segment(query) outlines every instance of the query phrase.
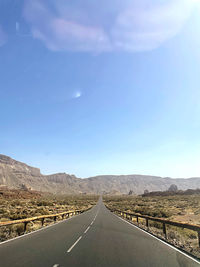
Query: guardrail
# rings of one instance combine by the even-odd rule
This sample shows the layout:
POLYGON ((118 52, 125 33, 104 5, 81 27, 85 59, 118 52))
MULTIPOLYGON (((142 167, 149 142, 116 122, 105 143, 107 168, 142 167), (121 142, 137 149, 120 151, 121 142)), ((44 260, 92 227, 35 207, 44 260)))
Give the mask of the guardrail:
POLYGON ((90 207, 86 209, 78 210, 68 211, 60 213, 47 215, 38 216, 30 218, 15 220, 10 221, 0 222, 0 227, 13 225, 15 224, 19 224, 23 223, 24 225, 24 233, 25 233, 27 228, 27 224, 33 221, 40 220, 41 220, 41 224, 43 227, 45 219, 49 218, 53 218, 55 223, 58 217, 62 216, 62 220, 63 220, 70 217, 75 215, 80 214, 92 208, 90 207))
POLYGON ((148 230, 149 228, 149 221, 152 221, 161 223, 162 225, 163 234, 164 234, 166 241, 167 239, 167 230, 166 225, 169 225, 178 227, 191 230, 196 231, 198 236, 198 244, 200 248, 200 225, 184 223, 173 221, 168 220, 155 217, 148 216, 146 215, 142 215, 135 213, 130 213, 114 209, 112 209, 107 206, 107 207, 110 211, 115 212, 121 216, 132 221, 134 217, 135 218, 136 218, 137 223, 139 226, 139 218, 142 218, 146 220, 146 226, 148 230))

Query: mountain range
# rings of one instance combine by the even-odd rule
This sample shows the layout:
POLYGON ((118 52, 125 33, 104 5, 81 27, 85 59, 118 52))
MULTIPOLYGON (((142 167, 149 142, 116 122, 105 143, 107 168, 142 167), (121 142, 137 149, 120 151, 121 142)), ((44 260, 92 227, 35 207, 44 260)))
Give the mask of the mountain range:
POLYGON ((135 194, 142 194, 144 190, 153 191, 165 191, 173 184, 177 185, 179 190, 194 189, 200 188, 200 178, 175 178, 177 179, 169 178, 163 178, 158 176, 142 175, 104 175, 82 179, 83 178, 78 178, 74 175, 70 175, 65 173, 58 173, 50 175, 45 175, 41 174, 40 169, 29 166, 26 164, 15 160, 7 156, 0 154, 0 186, 5 186, 12 189, 20 189, 33 190, 58 194, 76 194, 80 193, 93 194, 127 194, 131 191, 135 194))

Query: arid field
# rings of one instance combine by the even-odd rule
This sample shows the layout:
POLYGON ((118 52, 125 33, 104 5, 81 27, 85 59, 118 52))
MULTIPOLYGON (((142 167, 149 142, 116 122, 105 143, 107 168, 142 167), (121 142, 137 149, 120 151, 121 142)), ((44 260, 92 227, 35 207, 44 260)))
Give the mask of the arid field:
MULTIPOLYGON (((9 190, 0 195, 0 222, 22 219, 38 216, 60 213, 71 210, 76 210, 85 209, 95 205, 98 199, 98 196, 92 195, 86 195, 56 196, 49 194, 41 194, 37 192, 28 192, 21 190, 9 190)), ((18 224, 5 227, 4 226, 0 227, 0 242, 14 237, 23 234, 24 228, 23 224, 18 224)), ((41 228, 41 221, 35 221, 27 224, 27 232, 29 232, 41 228)), ((44 227, 55 222, 51 219, 45 219, 44 227)), ((58 216, 58 220, 62 220, 58 216)))
MULTIPOLYGON (((136 213, 143 215, 148 215, 154 217, 162 218, 174 221, 178 221, 184 223, 196 224, 200 225, 200 195, 175 195, 173 196, 158 196, 152 197, 130 196, 105 196, 104 201, 107 206, 112 209, 116 209, 122 211, 136 213)), ((178 228, 180 227, 167 226, 167 237, 169 242, 178 247, 200 258, 200 250, 198 244, 197 233, 191 230, 184 229, 178 228)), ((158 223, 154 222, 150 222, 148 230, 157 236, 164 239, 164 236, 162 232, 162 225, 158 223)), ((147 230, 145 224, 145 220, 141 219, 139 221, 139 226, 147 230)), ((132 222, 136 225, 136 220, 132 222)))
MULTIPOLYGON (((45 194, 34 191, 18 190, 6 190, 0 190, 0 222, 22 219, 38 216, 54 214, 65 212, 71 210, 85 209, 95 205, 98 200, 99 196, 95 195, 59 195, 45 194)), ((200 194, 194 195, 183 195, 161 196, 150 196, 146 197, 138 196, 104 196, 103 198, 104 202, 109 208, 132 213, 167 219, 173 221, 177 221, 183 223, 187 223, 200 225, 200 194)), ((167 225, 167 241, 197 257, 200 258, 200 250, 198 246, 198 242, 197 233, 191 230, 184 229, 167 225)), ((6 227, 4 226, 0 227, 0 241, 3 241, 15 237, 24 233, 24 224, 16 224, 6 227)), ((145 220, 140 218, 139 221, 139 226, 146 230, 163 239, 166 237, 164 237, 161 224, 156 222, 150 221, 148 230, 145 224, 145 220)), ((34 221, 27 224, 27 233, 41 228, 41 221, 34 221)), ((50 218, 45 220, 43 227, 54 223, 54 219, 50 218)), ((61 217, 57 217, 58 221, 62 219, 61 217)), ((137 224, 136 219, 132 223, 137 224)))

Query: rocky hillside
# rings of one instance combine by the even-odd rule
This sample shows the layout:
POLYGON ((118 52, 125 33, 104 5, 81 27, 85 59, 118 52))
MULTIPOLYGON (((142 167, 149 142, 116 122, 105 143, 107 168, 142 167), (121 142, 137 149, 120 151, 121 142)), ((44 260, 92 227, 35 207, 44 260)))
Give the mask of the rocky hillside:
POLYGON ((178 178, 180 179, 164 178, 155 176, 137 175, 125 175, 115 176, 117 175, 108 176, 104 176, 100 176, 84 179, 85 183, 87 181, 89 190, 99 193, 103 192, 106 193, 115 193, 115 194, 119 193, 128 194, 131 189, 135 194, 143 194, 144 190, 153 191, 166 191, 171 184, 176 184, 180 190, 195 189, 200 188, 200 178, 194 178, 184 179, 178 178))
POLYGON ((128 194, 131 189, 136 194, 142 194, 145 189, 149 191, 164 191, 168 189, 171 184, 177 185, 179 190, 193 189, 200 188, 200 178, 195 178, 185 179, 181 178, 177 179, 157 177, 158 176, 134 175, 107 175, 92 177, 84 179, 78 178, 73 175, 70 175, 65 173, 61 173, 49 175, 42 175, 39 169, 31 167, 25 164, 3 155, 0 155, 0 186, 6 186, 12 189, 30 189, 38 191, 66 194, 81 193, 92 193, 99 194, 103 193, 122 194, 128 194))
POLYGON ((79 188, 79 179, 72 175, 64 174, 66 173, 61 173, 50 175, 42 175, 39 169, 31 167, 21 162, 14 160, 11 158, 4 155, 0 155, 0 186, 4 185, 12 189, 25 189, 23 188, 39 191, 57 193, 78 193, 82 191, 79 188))

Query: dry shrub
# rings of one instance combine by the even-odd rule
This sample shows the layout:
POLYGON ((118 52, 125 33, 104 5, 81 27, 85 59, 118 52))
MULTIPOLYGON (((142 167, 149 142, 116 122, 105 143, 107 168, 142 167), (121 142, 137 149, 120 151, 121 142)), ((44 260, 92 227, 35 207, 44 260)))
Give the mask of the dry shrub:
MULTIPOLYGON (((58 196, 45 194, 41 197, 36 199, 31 198, 21 199, 1 198, 0 201, 1 208, 0 209, 0 221, 6 221, 22 219, 58 213, 65 212, 69 210, 80 209, 84 209, 96 204, 99 197, 95 195, 76 195, 68 196, 64 195, 58 196)), ((18 224, 5 227, 0 227, 0 242, 16 236, 24 233, 24 224, 18 224)), ((42 224, 40 220, 36 221, 27 223, 26 231, 30 232, 35 230, 41 228, 42 224)), ((50 218, 44 220, 44 226, 55 223, 53 218, 50 218)), ((62 219, 62 217, 57 218, 58 221, 62 219)))
MULTIPOLYGON (((192 223, 195 224, 199 223, 200 219, 200 195, 176 195, 174 196, 159 196, 142 198, 141 196, 104 196, 104 202, 110 209, 124 211, 130 213, 135 213, 143 215, 148 215, 154 217, 163 218, 167 218, 168 220, 192 223)), ((167 236, 169 242, 178 247, 200 258, 200 249, 198 246, 198 242, 197 233, 194 231, 177 227, 172 226, 166 224, 167 236)), ((149 226, 148 231, 152 232, 155 235, 163 239, 165 238, 162 230, 163 224, 149 220, 149 226)), ((146 223, 145 219, 139 218, 139 226, 147 231, 146 223)), ((136 223, 136 220, 134 219, 133 223, 136 223)))

